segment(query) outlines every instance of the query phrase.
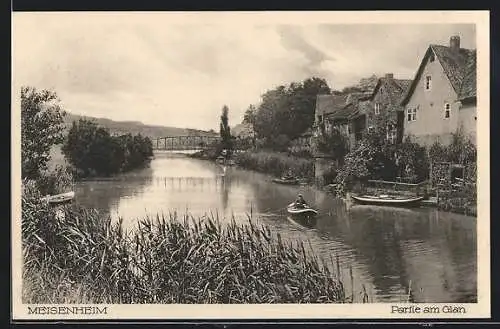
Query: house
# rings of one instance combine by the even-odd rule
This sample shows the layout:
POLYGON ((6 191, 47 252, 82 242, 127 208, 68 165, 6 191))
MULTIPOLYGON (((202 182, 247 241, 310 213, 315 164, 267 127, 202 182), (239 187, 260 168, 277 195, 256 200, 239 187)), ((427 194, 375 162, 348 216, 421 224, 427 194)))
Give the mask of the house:
POLYGON ((334 95, 329 94, 325 95, 317 95, 315 113, 315 118, 314 127, 316 131, 322 126, 324 126, 325 131, 329 131, 333 126, 333 122, 325 119, 327 117, 331 114, 343 108, 346 104, 348 99, 348 95, 334 95))
POLYGON ((341 131, 348 139, 348 144, 349 150, 362 139, 366 132, 377 124, 377 119, 382 119, 384 124, 388 125, 387 139, 394 143, 401 142, 403 134, 403 127, 404 109, 401 105, 401 101, 410 85, 412 80, 404 79, 396 79, 392 73, 388 73, 383 77, 379 78, 372 90, 368 90, 357 92, 352 92, 346 95, 318 95, 316 105, 316 132, 319 132, 319 127, 324 127, 325 132, 329 132, 335 127, 341 131))
POLYGON ((448 46, 430 44, 419 66, 414 79, 401 103, 405 111, 404 124, 404 136, 410 135, 415 137, 416 141, 423 145, 429 146, 437 140, 446 145, 451 139, 452 133, 456 132, 458 128, 462 127, 464 132, 470 136, 475 144, 476 122, 476 50, 460 48, 460 36, 452 36, 448 46))
POLYGON ((392 73, 388 73, 383 77, 378 79, 377 83, 372 93, 367 97, 361 98, 356 105, 356 109, 352 113, 350 120, 352 126, 350 139, 352 145, 362 139, 365 133, 376 126, 382 124, 386 125, 387 131, 387 139, 393 143, 401 142, 403 134, 403 119, 404 115, 401 101, 410 85, 412 80, 404 79, 396 79, 392 73))
POLYGON ((340 95, 318 95, 316 103, 316 120, 314 124, 314 137, 319 137, 322 132, 327 133, 331 133, 335 128, 340 130, 345 136, 349 136, 350 130, 349 118, 350 114, 353 109, 352 105, 353 100, 356 96, 349 94, 344 94, 340 95))

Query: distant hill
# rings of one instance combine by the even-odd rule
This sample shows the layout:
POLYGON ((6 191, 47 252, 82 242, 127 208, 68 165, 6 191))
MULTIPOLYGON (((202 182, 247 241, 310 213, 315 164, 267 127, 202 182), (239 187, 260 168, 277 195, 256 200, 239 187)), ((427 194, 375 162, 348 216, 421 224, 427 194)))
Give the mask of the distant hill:
POLYGON ((65 119, 65 126, 68 131, 71 127, 73 122, 81 119, 85 119, 94 121, 99 125, 108 129, 113 134, 124 134, 128 133, 135 134, 139 134, 153 138, 169 136, 187 136, 191 135, 204 136, 214 136, 218 135, 216 132, 212 132, 200 130, 164 126, 148 125, 135 121, 116 121, 109 119, 78 115, 67 112, 65 119))

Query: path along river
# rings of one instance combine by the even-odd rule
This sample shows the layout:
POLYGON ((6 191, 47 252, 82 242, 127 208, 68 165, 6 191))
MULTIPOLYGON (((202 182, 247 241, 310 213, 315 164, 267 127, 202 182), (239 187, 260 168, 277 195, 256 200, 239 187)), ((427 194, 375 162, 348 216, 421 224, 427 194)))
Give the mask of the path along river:
POLYGON ((399 302, 405 300, 410 281, 414 302, 476 302, 477 269, 476 264, 476 218, 424 208, 414 210, 352 205, 309 187, 301 186, 286 186, 272 183, 269 176, 232 167, 222 177, 223 169, 217 164, 170 153, 157 153, 148 168, 124 174, 110 179, 79 182, 76 188, 76 199, 78 203, 105 211, 115 218, 122 217, 126 226, 132 229, 138 218, 176 211, 181 214, 188 213, 196 217, 213 213, 221 218, 234 216, 236 220, 247 221, 247 214, 252 213, 261 223, 268 224, 285 238, 309 240, 316 253, 329 259, 339 257, 346 286, 351 287, 349 268, 352 268, 354 290, 360 292, 363 284, 373 302, 399 302), (319 212, 316 224, 313 228, 303 227, 287 219, 285 206, 296 198, 299 191, 319 212))

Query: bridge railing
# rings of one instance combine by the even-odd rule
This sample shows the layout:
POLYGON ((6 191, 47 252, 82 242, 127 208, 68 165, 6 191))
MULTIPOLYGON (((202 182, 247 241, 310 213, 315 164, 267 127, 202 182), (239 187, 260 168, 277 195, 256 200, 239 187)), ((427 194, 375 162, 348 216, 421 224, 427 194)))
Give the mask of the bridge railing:
POLYGON ((153 149, 158 150, 200 150, 208 148, 213 144, 220 141, 220 137, 212 136, 168 136, 157 138, 152 140, 153 149))

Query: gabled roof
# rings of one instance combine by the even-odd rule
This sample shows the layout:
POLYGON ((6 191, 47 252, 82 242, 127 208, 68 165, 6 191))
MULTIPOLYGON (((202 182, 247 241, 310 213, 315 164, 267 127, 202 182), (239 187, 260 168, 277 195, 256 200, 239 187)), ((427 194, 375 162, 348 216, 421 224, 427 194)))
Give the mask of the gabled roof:
POLYGON ((351 102, 338 109, 334 112, 327 114, 326 117, 330 120, 345 120, 349 119, 349 118, 354 110, 355 110, 356 106, 353 105, 355 104, 351 102))
POLYGON ((347 95, 317 95, 316 106, 316 115, 325 115, 329 113, 332 113, 337 110, 342 108, 346 103, 347 95))
POLYGON ((373 90, 369 91, 367 91, 353 92, 349 93, 346 100, 346 103, 352 103, 357 102, 363 100, 369 99, 371 96, 373 92, 373 90))
POLYGON ((403 98, 401 103, 403 106, 407 103, 413 92, 422 74, 423 70, 431 55, 434 55, 441 65, 454 90, 461 99, 463 81, 467 81, 463 87, 466 94, 474 94, 475 98, 475 88, 470 87, 475 85, 475 63, 476 61, 475 50, 461 48, 457 51, 455 51, 450 47, 439 45, 435 45, 431 44, 428 48, 422 60, 415 76, 406 94, 403 98))
POLYGON ((465 69, 465 73, 460 90, 459 96, 459 100, 467 99, 476 97, 476 52, 474 49, 469 55, 467 63, 465 69))
POLYGON ((409 79, 394 79, 394 82, 399 85, 399 86, 405 93, 407 90, 410 86, 413 80, 409 79))
POLYGON ((388 88, 388 92, 390 99, 390 104, 395 104, 400 103, 402 99, 405 95, 412 81, 408 79, 398 79, 383 77, 378 79, 378 81, 371 95, 371 101, 373 99, 382 85, 385 84, 388 88))

